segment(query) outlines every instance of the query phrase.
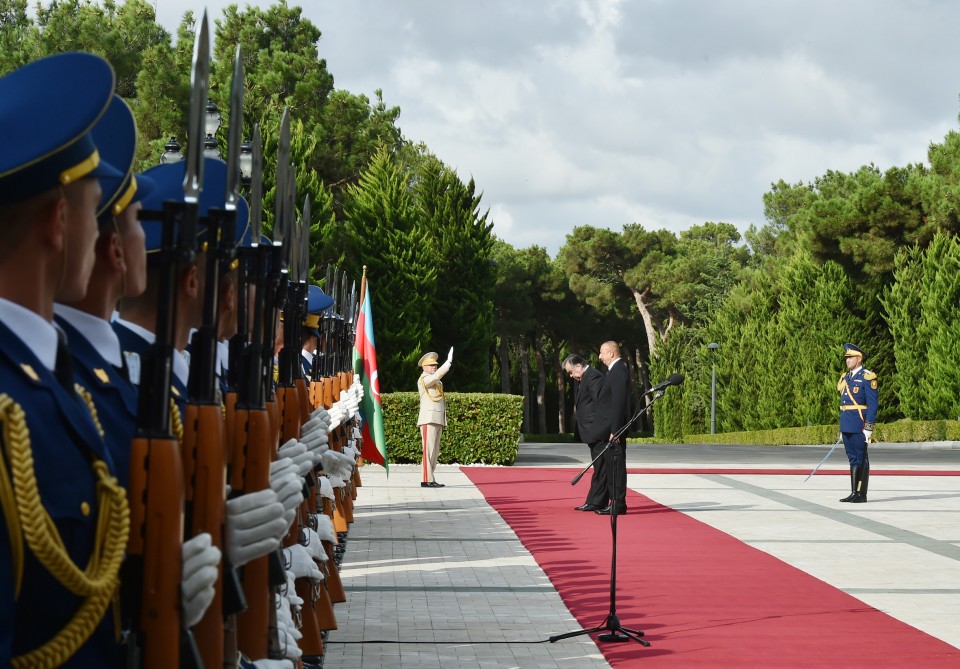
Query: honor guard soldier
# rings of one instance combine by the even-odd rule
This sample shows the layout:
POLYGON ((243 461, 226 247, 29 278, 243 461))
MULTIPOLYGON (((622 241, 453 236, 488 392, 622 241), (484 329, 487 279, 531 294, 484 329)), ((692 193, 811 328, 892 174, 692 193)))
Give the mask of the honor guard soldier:
POLYGON ((129 528, 129 513, 125 492, 114 476, 113 465, 87 392, 75 382, 65 334, 53 324, 53 301, 75 302, 83 299, 94 263, 94 248, 98 235, 96 215, 101 196, 100 179, 121 179, 122 174, 100 158, 91 131, 113 99, 114 73, 106 60, 90 54, 64 53, 35 61, 0 79, 0 226, 0 504, 0 666, 40 666, 115 667, 119 651, 108 610, 115 595, 129 528))
POLYGON ((321 336, 319 328, 323 312, 334 304, 333 298, 325 294, 319 286, 311 284, 308 288, 307 315, 303 323, 303 333, 302 338, 304 342, 302 347, 301 362, 305 378, 309 381, 314 378, 314 372, 315 359, 318 354, 321 336))
POLYGON ((114 95, 110 106, 92 132, 102 157, 124 174, 118 179, 101 179, 102 194, 97 214, 99 235, 95 249, 95 262, 84 299, 73 301, 60 300, 55 306, 56 322, 68 336, 76 380, 90 392, 105 434, 105 442, 116 465, 118 480, 126 487, 128 478, 130 445, 136 431, 138 389, 130 381, 119 339, 109 323, 118 300, 139 296, 146 287, 146 257, 143 229, 137 215, 141 207, 140 202, 152 189, 152 180, 132 172, 136 151, 136 127, 132 111, 119 96, 114 95))
POLYGON ((863 352, 860 348, 850 343, 843 344, 844 356, 848 372, 842 375, 838 383, 838 392, 840 396, 840 429, 851 470, 851 493, 840 502, 863 503, 867 502, 870 465, 867 451, 874 428, 878 410, 878 386, 877 375, 862 366, 863 352))
MULTIPOLYGON (((196 261, 185 268, 177 279, 176 324, 175 350, 182 353, 188 344, 190 331, 200 325, 202 317, 205 254, 201 253, 207 240, 204 219, 211 207, 223 207, 226 178, 226 162, 212 158, 205 158, 204 187, 200 198, 196 261)), ((114 327, 121 341, 134 383, 139 383, 139 359, 153 343, 157 305, 156 280, 162 229, 161 222, 151 220, 144 223, 148 263, 148 286, 143 295, 121 301, 119 320, 114 320, 114 327)), ((183 200, 184 161, 152 167, 143 173, 156 184, 155 190, 142 202, 144 211, 161 211, 165 200, 183 200)), ((186 357, 178 353, 174 356, 172 382, 174 399, 182 414, 186 402, 189 367, 186 357)), ((238 207, 238 219, 242 214, 245 226, 248 209, 245 203, 238 207)))
POLYGON ((427 353, 421 357, 418 363, 422 370, 418 383, 420 402, 418 424, 421 433, 423 454, 421 487, 438 488, 445 485, 435 481, 434 472, 437 463, 442 432, 446 424, 445 399, 441 380, 451 368, 453 355, 452 346, 445 362, 438 368, 438 355, 434 352, 427 353))

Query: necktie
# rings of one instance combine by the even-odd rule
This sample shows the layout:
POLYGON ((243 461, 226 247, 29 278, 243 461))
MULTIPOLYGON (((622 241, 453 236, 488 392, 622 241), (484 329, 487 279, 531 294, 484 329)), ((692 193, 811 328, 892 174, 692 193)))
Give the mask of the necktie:
POLYGON ((58 381, 68 392, 73 393, 74 389, 72 360, 70 356, 65 333, 57 327, 58 344, 57 342, 57 353, 54 374, 58 381))

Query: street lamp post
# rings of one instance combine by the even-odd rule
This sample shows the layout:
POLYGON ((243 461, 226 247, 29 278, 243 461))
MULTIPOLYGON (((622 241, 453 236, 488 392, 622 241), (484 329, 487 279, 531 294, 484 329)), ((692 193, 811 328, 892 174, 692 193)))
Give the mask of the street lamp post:
POLYGON ((248 140, 242 143, 239 148, 238 164, 239 165, 241 185, 245 193, 248 192, 251 186, 252 181, 253 163, 253 143, 248 140))
POLYGON ((168 164, 178 162, 184 159, 184 156, 181 151, 181 146, 173 136, 164 146, 164 151, 160 159, 161 164, 168 164))
POLYGON ((712 342, 707 347, 711 350, 712 362, 711 395, 711 427, 710 434, 716 434, 716 363, 715 365, 716 351, 720 346, 715 342, 712 342))
POLYGON ((212 135, 208 134, 204 140, 203 149, 203 155, 206 157, 219 159, 222 157, 219 148, 218 142, 212 135))

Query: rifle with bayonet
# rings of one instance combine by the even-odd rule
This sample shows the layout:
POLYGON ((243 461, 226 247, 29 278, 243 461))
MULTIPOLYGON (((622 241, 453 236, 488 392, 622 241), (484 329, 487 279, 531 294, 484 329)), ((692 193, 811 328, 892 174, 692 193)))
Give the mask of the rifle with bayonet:
MULTIPOLYGON (((231 361, 231 368, 236 366, 237 394, 231 450, 232 458, 230 473, 231 495, 263 490, 270 486, 270 468, 277 446, 273 417, 268 406, 272 389, 272 359, 275 322, 272 317, 275 298, 272 282, 274 259, 282 248, 282 237, 273 244, 261 244, 262 180, 262 156, 259 128, 254 126, 253 169, 251 195, 251 247, 241 250, 241 274, 245 281, 238 300, 245 302, 253 289, 252 319, 238 322, 237 364, 231 361)), ((271 588, 276 578, 278 555, 274 554, 251 560, 243 566, 242 581, 248 608, 236 617, 238 647, 251 658, 265 658, 275 651, 278 643, 270 623, 274 607, 271 588)), ((285 109, 283 127, 289 128, 285 109)), ((281 148, 283 144, 283 130, 281 130, 281 148)))
POLYGON ((209 73, 209 36, 205 11, 196 34, 191 77, 190 132, 182 202, 165 201, 162 216, 161 262, 155 342, 141 361, 141 375, 137 434, 131 445, 129 496, 131 516, 131 528, 125 572, 135 621, 129 642, 131 666, 153 669, 203 666, 192 633, 183 624, 181 613, 182 550, 184 531, 184 479, 179 445, 171 430, 171 378, 175 339, 176 285, 180 269, 194 261, 200 191, 203 183, 202 124, 209 73))
MULTIPOLYGON (((193 336, 182 454, 184 463, 187 530, 192 537, 205 531, 211 535, 213 545, 222 550, 226 509, 226 450, 224 418, 216 372, 216 355, 219 326, 219 281, 221 266, 228 265, 233 259, 236 240, 237 207, 239 196, 239 150, 242 121, 243 74, 240 45, 236 50, 230 101, 230 124, 228 136, 226 188, 223 207, 211 208, 208 214, 203 312, 202 323, 193 336)), ((206 667, 224 666, 224 617, 238 613, 246 605, 236 572, 221 562, 214 599, 201 620, 193 629, 206 667)))

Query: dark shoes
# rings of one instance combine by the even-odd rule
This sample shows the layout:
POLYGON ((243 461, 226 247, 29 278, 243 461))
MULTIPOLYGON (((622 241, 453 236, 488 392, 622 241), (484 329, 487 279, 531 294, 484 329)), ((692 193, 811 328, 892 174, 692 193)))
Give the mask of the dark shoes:
POLYGON ((586 503, 580 506, 574 508, 576 509, 574 510, 588 512, 593 511, 597 511, 602 508, 598 505, 586 503))
MULTIPOLYGON (((611 515, 613 507, 611 505, 601 509, 597 510, 594 512, 598 515, 611 515)), ((617 515, 625 515, 627 512, 627 508, 625 505, 621 507, 617 507, 617 515)))
POLYGON ((421 487, 434 488, 439 488, 444 487, 444 484, 439 483, 435 481, 431 482, 421 482, 421 487))

